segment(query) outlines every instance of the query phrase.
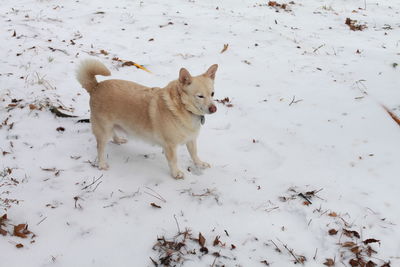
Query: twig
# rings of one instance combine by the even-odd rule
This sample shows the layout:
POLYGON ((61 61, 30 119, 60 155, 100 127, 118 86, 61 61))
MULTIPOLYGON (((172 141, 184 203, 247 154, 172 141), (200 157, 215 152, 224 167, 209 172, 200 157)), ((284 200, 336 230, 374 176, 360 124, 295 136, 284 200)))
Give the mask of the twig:
POLYGON ((318 248, 316 248, 315 253, 313 259, 316 260, 316 259, 318 248))
POLYGON ((92 191, 93 193, 102 182, 101 180, 95 187, 92 191))
POLYGON ((165 203, 167 202, 161 195, 154 190, 146 186, 146 188, 150 190, 156 194, 157 195, 154 195, 148 192, 145 192, 145 193, 158 199, 164 202, 165 203))
POLYGON ((289 104, 290 107, 292 104, 295 104, 299 102, 303 101, 303 99, 300 99, 295 101, 295 96, 293 96, 292 100, 289 104))
POLYGON ((181 233, 178 221, 177 220, 175 213, 174 215, 173 215, 177 226, 178 232, 179 233, 181 233))
POLYGON ((272 242, 274 246, 275 246, 277 251, 280 253, 283 252, 281 250, 276 244, 273 240, 270 240, 270 242, 272 242))
POLYGON ((320 49, 321 48, 325 46, 325 44, 320 45, 318 48, 317 48, 313 50, 313 54, 314 53, 320 49))
POLYGON ((312 203, 303 193, 299 193, 298 195, 303 198, 310 204, 312 204, 312 203))
POLYGON ((96 179, 90 184, 81 189, 82 190, 84 190, 96 183, 97 181, 103 177, 103 175, 100 176, 100 177, 96 179))
POLYGON ((43 221, 47 219, 47 217, 44 218, 35 225, 38 225, 43 222, 43 221))
POLYGON ((303 264, 303 262, 299 260, 293 252, 293 250, 289 249, 285 243, 284 245, 282 241, 280 241, 285 249, 292 255, 295 260, 296 264, 297 263, 303 264))
POLYGON ((154 265, 155 266, 157 267, 158 265, 156 261, 150 257, 149 257, 152 262, 154 265))

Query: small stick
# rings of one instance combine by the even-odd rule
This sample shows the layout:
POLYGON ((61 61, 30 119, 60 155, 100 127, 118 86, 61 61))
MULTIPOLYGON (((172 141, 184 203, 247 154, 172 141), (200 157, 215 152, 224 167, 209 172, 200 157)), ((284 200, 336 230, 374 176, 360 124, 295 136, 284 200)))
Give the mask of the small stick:
POLYGON ((303 264, 295 255, 293 252, 293 250, 291 250, 287 247, 288 246, 282 243, 284 242, 280 241, 285 249, 292 255, 296 262, 296 263, 300 263, 303 264))
POLYGON ((43 221, 47 219, 47 217, 44 218, 35 225, 38 225, 43 222, 43 221))
POLYGON ((177 226, 178 232, 179 233, 181 233, 178 221, 177 220, 175 213, 174 215, 173 215, 177 226))
POLYGON ((323 44, 318 47, 319 48, 314 49, 313 53, 314 53, 324 46, 326 45, 324 44, 323 44))
POLYGON ((156 194, 157 195, 154 195, 148 192, 145 192, 145 193, 158 199, 164 202, 165 203, 167 202, 161 195, 154 190, 146 186, 146 188, 150 190, 156 194))
POLYGON ((97 188, 97 187, 104 181, 100 181, 95 187, 92 191, 93 193, 97 188))
POLYGON ((280 249, 273 240, 270 240, 276 248, 276 249, 280 254, 282 251, 280 249))
POLYGON ((315 261, 316 259, 318 248, 316 248, 314 257, 313 258, 315 261))
POLYGON ((299 193, 298 195, 303 198, 310 204, 312 204, 312 203, 303 193, 299 193))
POLYGON ((299 102, 304 101, 302 99, 298 100, 295 101, 295 96, 293 96, 292 100, 289 104, 290 107, 292 104, 295 104, 299 102))
POLYGON ((84 190, 96 183, 97 181, 103 177, 103 173, 99 178, 95 179, 92 183, 88 185, 81 189, 84 190))

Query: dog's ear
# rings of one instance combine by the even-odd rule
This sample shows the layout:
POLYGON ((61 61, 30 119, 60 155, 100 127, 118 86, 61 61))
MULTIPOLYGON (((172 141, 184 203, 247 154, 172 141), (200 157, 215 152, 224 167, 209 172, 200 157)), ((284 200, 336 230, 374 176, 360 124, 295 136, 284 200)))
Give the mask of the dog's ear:
POLYGON ((179 74, 179 82, 183 84, 184 85, 190 85, 192 82, 192 77, 189 72, 185 68, 181 68, 179 74))
POLYGON ((205 76, 212 79, 213 80, 215 79, 215 75, 218 68, 218 65, 217 64, 213 64, 213 65, 209 67, 209 68, 204 75, 205 76))

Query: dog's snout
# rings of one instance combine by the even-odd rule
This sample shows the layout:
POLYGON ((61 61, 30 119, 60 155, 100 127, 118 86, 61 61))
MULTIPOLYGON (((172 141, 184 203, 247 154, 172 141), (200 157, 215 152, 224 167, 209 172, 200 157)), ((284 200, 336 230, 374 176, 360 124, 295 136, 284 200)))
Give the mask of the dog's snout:
POLYGON ((211 113, 215 113, 217 111, 217 107, 215 105, 211 105, 209 108, 209 112, 211 113))

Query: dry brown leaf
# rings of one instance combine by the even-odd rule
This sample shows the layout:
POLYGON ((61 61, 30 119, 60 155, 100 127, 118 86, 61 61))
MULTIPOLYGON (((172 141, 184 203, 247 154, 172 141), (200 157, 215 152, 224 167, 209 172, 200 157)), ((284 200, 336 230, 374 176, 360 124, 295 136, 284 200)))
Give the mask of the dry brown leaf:
POLYGON ((334 229, 331 229, 328 231, 329 235, 336 235, 338 231, 334 229))
POLYGON ((351 242, 346 242, 342 243, 342 247, 352 247, 356 245, 355 243, 350 241, 351 242))
POLYGON ((220 242, 221 243, 219 239, 220 237, 221 236, 216 236, 213 242, 213 246, 217 246, 220 242))
POLYGON ((334 266, 335 264, 334 260, 330 258, 327 258, 325 262, 323 264, 327 266, 334 266))
POLYGON ((386 107, 387 106, 382 105, 382 106, 385 110, 398 125, 400 126, 400 118, 386 107))
POLYGON ((263 260, 260 262, 266 265, 266 266, 270 266, 269 262, 267 260, 263 260))
POLYGON ((355 254, 359 254, 361 251, 359 246, 356 246, 350 249, 352 253, 353 252, 355 254))
POLYGON ((353 20, 349 18, 347 18, 346 17, 345 24, 349 26, 349 28, 353 31, 361 31, 367 28, 367 27, 364 23, 364 25, 361 24, 357 24, 357 20, 353 20))
POLYGON ((368 239, 367 239, 362 242, 366 245, 372 243, 380 242, 380 240, 375 239, 372 238, 368 239))
POLYGON ((349 262, 350 265, 353 266, 360 266, 359 261, 360 260, 355 259, 351 259, 349 262))
POLYGON ((154 203, 150 203, 151 206, 156 208, 160 208, 162 207, 154 203))
POLYGON ((369 267, 374 267, 378 265, 374 262, 370 260, 366 263, 366 265, 364 266, 369 267))
POLYGON ((15 226, 14 225, 14 230, 13 235, 16 236, 23 238, 26 238, 28 234, 32 233, 28 230, 28 225, 26 224, 20 224, 15 226))
POLYGON ((30 110, 34 110, 37 109, 37 106, 33 104, 29 104, 29 106, 30 110))
POLYGON ((205 241, 206 241, 204 237, 200 232, 199 235, 198 241, 200 246, 203 247, 204 247, 205 243, 205 241))
POLYGON ((106 51, 102 49, 101 48, 100 53, 104 55, 108 55, 109 53, 106 51))
POLYGON ((223 48, 220 53, 222 54, 223 53, 228 49, 229 45, 230 44, 224 44, 223 48))
POLYGON ((343 229, 343 234, 349 237, 353 237, 360 238, 360 234, 356 231, 349 230, 345 229, 343 229))
POLYGON ((336 212, 332 212, 328 214, 328 216, 333 217, 337 217, 338 216, 336 212))
POLYGON ((22 248, 23 246, 23 244, 19 243, 20 244, 16 244, 17 249, 18 248, 22 248))

